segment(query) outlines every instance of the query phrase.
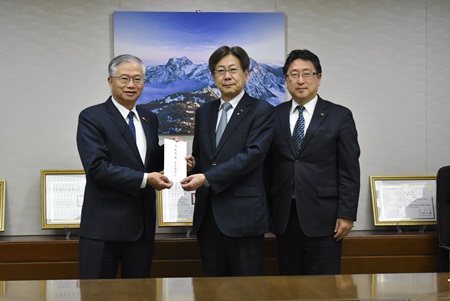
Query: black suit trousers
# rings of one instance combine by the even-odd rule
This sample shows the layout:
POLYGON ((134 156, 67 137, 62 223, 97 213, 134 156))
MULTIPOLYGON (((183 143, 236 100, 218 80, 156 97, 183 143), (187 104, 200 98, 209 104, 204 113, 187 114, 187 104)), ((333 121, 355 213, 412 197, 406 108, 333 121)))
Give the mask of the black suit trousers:
POLYGON ((297 210, 294 199, 292 201, 288 224, 286 230, 283 234, 277 236, 277 246, 279 269, 280 275, 316 275, 341 274, 341 263, 342 241, 336 241, 332 235, 323 237, 307 237, 302 230, 298 218, 297 210))
POLYGON ((79 243, 80 273, 80 279, 111 279, 116 278, 120 266, 120 274, 121 278, 149 278, 154 249, 154 239, 148 239, 144 232, 137 241, 126 242, 104 241, 80 237, 79 243))
POLYGON ((230 237, 223 234, 218 227, 213 214, 210 203, 207 208, 199 230, 197 233, 197 238, 203 265, 205 276, 211 277, 232 276, 257 276, 261 275, 261 268, 262 252, 264 239, 264 235, 249 236, 241 237, 230 237))

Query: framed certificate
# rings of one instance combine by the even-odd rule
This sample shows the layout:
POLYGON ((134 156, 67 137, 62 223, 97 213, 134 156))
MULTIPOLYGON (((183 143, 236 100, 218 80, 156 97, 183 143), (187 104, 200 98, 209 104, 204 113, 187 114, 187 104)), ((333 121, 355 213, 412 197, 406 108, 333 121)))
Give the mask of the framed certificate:
POLYGON ((5 211, 5 200, 6 190, 5 185, 6 187, 6 181, 4 180, 0 180, 0 231, 4 231, 4 227, 5 211))
POLYGON ((69 228, 79 228, 86 181, 84 170, 41 170, 41 189, 42 211, 42 229, 69 228))
POLYGON ((436 224, 436 176, 370 176, 370 182, 375 226, 422 225, 431 225, 436 224))
POLYGON ((162 227, 167 226, 192 226, 193 222, 193 216, 195 201, 195 191, 184 191, 181 187, 181 183, 174 183, 173 188, 163 190, 157 192, 158 212, 158 226, 162 227))

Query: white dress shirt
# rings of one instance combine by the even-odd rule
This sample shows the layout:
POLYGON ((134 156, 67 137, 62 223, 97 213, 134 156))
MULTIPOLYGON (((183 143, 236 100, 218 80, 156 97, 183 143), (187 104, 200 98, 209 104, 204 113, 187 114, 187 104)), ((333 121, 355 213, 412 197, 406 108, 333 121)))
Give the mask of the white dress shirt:
MULTIPOLYGON (((131 111, 134 113, 133 121, 136 131, 136 143, 143 163, 145 164, 146 155, 147 147, 147 143, 145 135, 143 128, 141 119, 136 109, 136 106, 134 106, 131 111)), ((111 96, 113 103, 119 111, 123 117, 125 121, 129 124, 128 115, 130 111, 119 103, 111 96)), ((141 188, 145 188, 147 181, 147 173, 145 173, 143 180, 141 184, 141 188)))
MULTIPOLYGON (((227 112, 227 122, 229 121, 233 113, 239 102, 243 96, 245 92, 245 90, 242 90, 238 95, 229 101, 230 105, 231 103, 231 107, 227 112)), ((219 118, 217 118, 216 129, 217 132, 217 128, 220 121, 220 117, 222 113, 222 105, 225 101, 221 98, 219 108, 218 114, 219 118)))
MULTIPOLYGON (((304 105, 303 116, 305 121, 304 132, 304 136, 311 121, 318 98, 317 95, 314 98, 304 105)), ((298 118, 298 110, 295 109, 298 105, 292 98, 292 105, 290 113, 290 125, 291 135, 293 134, 294 128, 298 118)))

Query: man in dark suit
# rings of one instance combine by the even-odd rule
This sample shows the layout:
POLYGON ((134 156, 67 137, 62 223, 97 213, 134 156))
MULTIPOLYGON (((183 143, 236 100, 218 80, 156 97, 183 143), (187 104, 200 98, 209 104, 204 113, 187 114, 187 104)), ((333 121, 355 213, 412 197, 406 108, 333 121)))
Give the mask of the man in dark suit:
POLYGON ((360 176, 359 159, 360 152, 355 124, 350 110, 344 107, 322 99, 317 94, 322 77, 322 73, 319 57, 307 50, 294 50, 289 55, 283 68, 288 89, 292 97, 291 101, 282 103, 275 108, 274 137, 266 162, 269 181, 267 189, 270 193, 271 216, 273 231, 277 237, 277 248, 280 274, 287 275, 339 274, 341 270, 341 258, 342 240, 351 230, 356 219, 360 185, 360 176))
POLYGON ((209 68, 217 86, 221 93, 221 98, 205 104, 197 110, 196 114, 192 155, 187 156, 188 170, 192 170, 192 174, 182 181, 182 187, 186 190, 196 190, 196 199, 193 224, 193 230, 197 235, 205 276, 229 276, 260 275, 264 234, 269 231, 269 217, 268 206, 263 184, 263 163, 272 139, 273 107, 268 103, 249 96, 244 90, 244 86, 249 76, 249 68, 250 60, 246 52, 240 47, 221 46, 209 58, 209 68), (221 120, 225 121, 229 120, 221 136, 221 120), (224 107, 231 104, 228 110, 224 107))
POLYGON ((136 107, 135 103, 143 91, 145 80, 145 66, 139 58, 131 55, 121 55, 110 61, 108 81, 112 95, 106 102, 87 108, 80 113, 77 134, 77 142, 79 153, 86 175, 86 184, 79 236, 79 251, 80 279, 103 278, 115 278, 120 262, 121 278, 136 278, 149 277, 153 253, 156 213, 155 190, 172 187, 172 182, 159 172, 163 169, 163 147, 158 144, 158 121, 155 114, 143 108, 136 107))

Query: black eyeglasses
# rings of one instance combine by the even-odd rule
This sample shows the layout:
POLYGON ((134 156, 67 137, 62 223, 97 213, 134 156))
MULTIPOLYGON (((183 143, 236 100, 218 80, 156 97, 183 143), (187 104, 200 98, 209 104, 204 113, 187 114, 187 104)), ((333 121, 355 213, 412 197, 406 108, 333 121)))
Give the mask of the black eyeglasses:
POLYGON ((219 69, 215 71, 214 72, 214 73, 222 76, 226 74, 226 72, 229 72, 230 74, 234 74, 238 73, 239 70, 242 70, 242 68, 231 68, 229 69, 219 69))
POLYGON ((300 73, 296 72, 293 72, 285 76, 287 77, 291 80, 297 80, 301 77, 306 81, 311 80, 314 75, 318 75, 320 73, 314 72, 304 72, 300 73))
POLYGON ((125 85, 129 83, 132 80, 134 84, 138 85, 146 83, 145 82, 145 78, 140 77, 136 77, 132 78, 125 76, 111 76, 111 78, 116 78, 118 79, 120 83, 125 85))

